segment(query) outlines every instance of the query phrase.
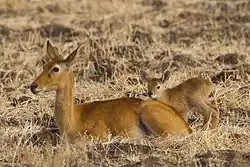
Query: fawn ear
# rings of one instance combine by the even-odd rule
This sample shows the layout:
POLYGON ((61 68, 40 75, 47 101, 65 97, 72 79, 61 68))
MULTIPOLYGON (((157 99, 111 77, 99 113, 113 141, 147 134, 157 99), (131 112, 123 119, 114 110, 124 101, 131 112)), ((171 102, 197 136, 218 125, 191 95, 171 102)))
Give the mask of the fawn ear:
POLYGON ((69 65, 71 64, 69 63, 72 63, 76 56, 79 49, 82 45, 84 43, 81 44, 71 53, 69 55, 64 61, 63 59, 63 62, 69 65))
POLYGON ((55 46, 54 48, 48 39, 47 44, 47 55, 48 55, 50 59, 59 59, 59 55, 58 50, 55 46))
POLYGON ((147 73, 143 70, 140 70, 139 74, 140 72, 140 77, 143 82, 147 82, 148 81, 148 77, 147 73))
POLYGON ((167 70, 162 74, 161 79, 162 83, 164 83, 168 80, 170 76, 170 72, 167 70))

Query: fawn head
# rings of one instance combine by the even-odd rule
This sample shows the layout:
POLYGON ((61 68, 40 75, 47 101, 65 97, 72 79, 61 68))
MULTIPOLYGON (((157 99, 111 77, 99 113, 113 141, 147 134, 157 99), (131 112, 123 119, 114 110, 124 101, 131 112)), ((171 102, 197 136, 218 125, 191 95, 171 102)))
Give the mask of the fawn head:
POLYGON ((152 78, 148 77, 148 75, 145 71, 141 70, 140 73, 140 77, 142 81, 147 83, 147 91, 146 96, 147 96, 153 99, 157 99, 159 98, 158 96, 165 90, 164 86, 163 86, 165 82, 169 79, 170 73, 169 71, 165 71, 160 78, 152 78))
POLYGON ((68 79, 64 77, 70 73, 69 67, 71 63, 75 58, 78 50, 81 45, 79 45, 77 49, 75 49, 72 53, 68 55, 66 59, 62 59, 62 58, 59 54, 57 48, 52 46, 49 40, 47 42, 47 55, 50 60, 50 61, 46 63, 43 67, 43 72, 37 77, 35 81, 31 83, 30 88, 33 94, 46 90, 55 90, 59 87, 63 80, 68 79))

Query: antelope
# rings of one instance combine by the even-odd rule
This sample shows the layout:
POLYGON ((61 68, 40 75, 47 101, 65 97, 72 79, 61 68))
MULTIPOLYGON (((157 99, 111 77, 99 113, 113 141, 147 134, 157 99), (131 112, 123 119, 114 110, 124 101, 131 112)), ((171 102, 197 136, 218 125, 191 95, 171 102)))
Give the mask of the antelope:
POLYGON ((180 113, 186 122, 187 120, 187 116, 188 112, 194 109, 200 113, 204 118, 202 127, 203 126, 207 125, 207 130, 210 126, 211 121, 211 129, 217 128, 219 121, 219 117, 220 113, 213 106, 208 100, 208 97, 215 88, 213 84, 207 79, 203 79, 200 77, 195 78, 191 78, 187 80, 172 88, 165 88, 164 85, 169 78, 170 74, 170 71, 165 71, 160 78, 152 77, 148 77, 148 75, 145 71, 141 70, 140 73, 140 77, 142 81, 147 83, 147 91, 146 95, 152 99, 156 99, 176 108, 180 113))
POLYGON ((55 106, 55 111, 54 113, 57 124, 59 128, 60 134, 65 135, 66 139, 70 142, 79 137, 84 136, 95 137, 104 139, 110 136, 125 136, 134 138, 143 137, 149 135, 166 135, 170 134, 175 135, 183 135, 190 134, 192 131, 190 127, 174 108, 161 102, 159 102, 152 100, 143 101, 142 99, 132 98, 122 98, 100 101, 96 101, 88 103, 75 104, 73 103, 74 81, 74 75, 70 68, 71 63, 73 62, 81 45, 80 45, 64 59, 58 54, 58 49, 51 44, 49 40, 47 42, 47 56, 50 60, 43 67, 43 71, 30 86, 31 92, 35 94, 41 93, 43 91, 53 90, 56 91, 55 106))

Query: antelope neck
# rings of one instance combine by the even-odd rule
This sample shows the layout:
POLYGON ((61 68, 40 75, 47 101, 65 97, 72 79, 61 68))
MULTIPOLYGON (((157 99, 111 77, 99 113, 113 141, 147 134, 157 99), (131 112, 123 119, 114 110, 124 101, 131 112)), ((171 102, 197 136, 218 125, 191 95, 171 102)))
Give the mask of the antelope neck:
POLYGON ((71 128, 70 129, 71 123, 75 122, 71 119, 74 119, 73 104, 73 97, 74 77, 73 72, 68 72, 64 77, 60 84, 60 85, 56 91, 55 111, 55 115, 56 121, 62 134, 65 132, 67 133, 71 128))

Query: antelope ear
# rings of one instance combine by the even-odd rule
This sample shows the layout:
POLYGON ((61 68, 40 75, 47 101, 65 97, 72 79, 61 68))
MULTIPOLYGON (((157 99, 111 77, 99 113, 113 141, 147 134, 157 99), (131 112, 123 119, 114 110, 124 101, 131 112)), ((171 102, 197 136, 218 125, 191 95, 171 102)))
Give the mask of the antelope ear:
POLYGON ((147 73, 143 70, 140 70, 139 74, 140 72, 140 77, 143 82, 147 82, 148 81, 148 77, 147 73))
POLYGON ((162 83, 164 83, 168 80, 170 76, 170 72, 167 70, 162 74, 161 79, 162 83))
POLYGON ((82 45, 84 43, 81 44, 71 53, 69 55, 64 61, 63 59, 63 62, 69 65, 72 61, 73 63, 73 61, 75 58, 79 49, 82 45))
POLYGON ((47 44, 47 55, 48 55, 50 59, 59 59, 59 55, 58 50, 55 46, 54 48, 48 39, 47 44))

